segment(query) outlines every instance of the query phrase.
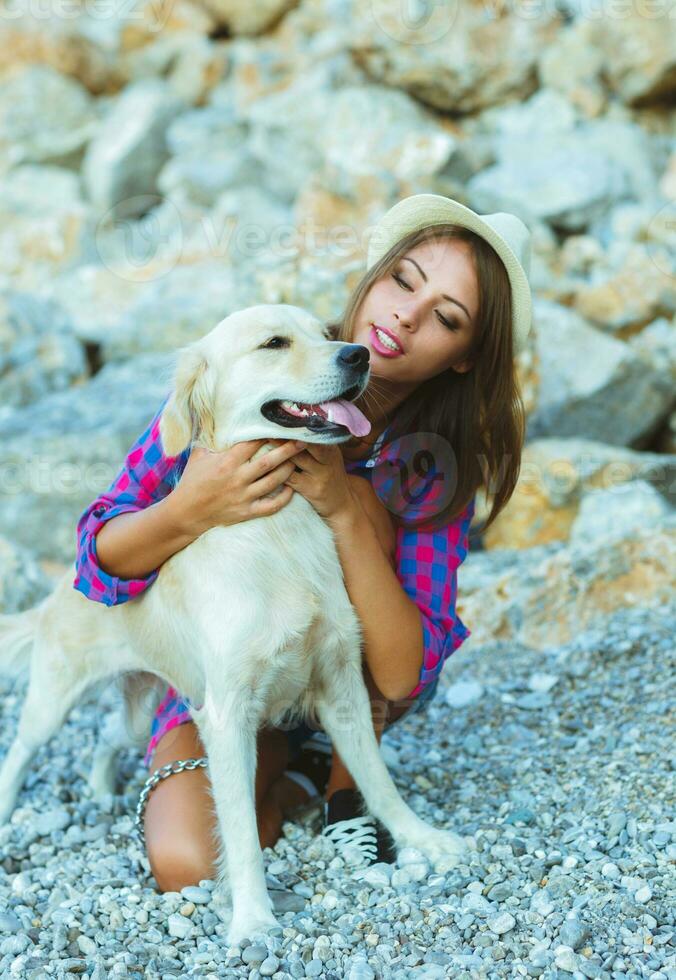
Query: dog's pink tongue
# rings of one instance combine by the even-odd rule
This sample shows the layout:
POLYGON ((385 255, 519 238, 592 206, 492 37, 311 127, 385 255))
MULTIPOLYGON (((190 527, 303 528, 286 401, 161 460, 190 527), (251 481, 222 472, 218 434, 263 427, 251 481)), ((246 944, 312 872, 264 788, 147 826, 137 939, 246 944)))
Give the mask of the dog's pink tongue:
POLYGON ((327 413, 329 420, 344 426, 355 436, 364 436, 370 432, 371 424, 361 411, 352 403, 343 399, 336 399, 331 401, 320 403, 320 407, 327 413))

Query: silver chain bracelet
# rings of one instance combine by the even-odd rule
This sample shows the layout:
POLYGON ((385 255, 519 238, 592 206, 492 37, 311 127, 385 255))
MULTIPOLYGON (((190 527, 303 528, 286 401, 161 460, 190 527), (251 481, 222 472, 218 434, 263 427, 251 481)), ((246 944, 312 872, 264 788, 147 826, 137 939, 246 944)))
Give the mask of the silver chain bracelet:
POLYGON ((207 756, 204 757, 173 761, 154 771, 145 782, 140 794, 136 809, 135 826, 142 843, 145 845, 145 834, 143 818, 149 795, 159 782, 176 773, 186 770, 193 770, 199 767, 206 768, 207 764, 207 756))

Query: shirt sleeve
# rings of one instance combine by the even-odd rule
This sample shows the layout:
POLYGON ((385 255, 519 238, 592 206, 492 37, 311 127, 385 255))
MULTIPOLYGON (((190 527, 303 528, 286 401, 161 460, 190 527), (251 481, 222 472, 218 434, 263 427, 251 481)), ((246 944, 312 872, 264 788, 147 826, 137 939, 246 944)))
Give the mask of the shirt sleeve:
POLYGON ((421 613, 423 636, 423 661, 418 683, 406 698, 414 698, 429 684, 438 678, 446 660, 472 633, 455 612, 457 589, 457 569, 467 556, 469 529, 475 507, 475 497, 457 519, 437 531, 397 529, 396 573, 405 591, 417 606, 421 613))
POLYGON ((176 457, 166 456, 163 452, 159 430, 159 421, 169 396, 167 396, 149 425, 132 446, 120 471, 106 491, 89 505, 79 519, 77 526, 77 547, 73 587, 88 598, 111 606, 125 602, 147 589, 157 578, 159 568, 143 577, 134 579, 125 579, 107 574, 99 565, 96 548, 96 535, 105 522, 122 513, 141 510, 165 497, 174 489, 187 460, 188 450, 176 457))

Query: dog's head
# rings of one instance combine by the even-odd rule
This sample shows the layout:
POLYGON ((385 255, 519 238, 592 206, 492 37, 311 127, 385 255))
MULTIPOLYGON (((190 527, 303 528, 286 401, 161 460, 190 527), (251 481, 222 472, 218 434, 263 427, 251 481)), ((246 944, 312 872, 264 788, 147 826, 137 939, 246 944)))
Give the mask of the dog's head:
POLYGON ((344 442, 352 435, 365 435, 371 430, 369 421, 351 402, 365 391, 369 375, 369 350, 364 346, 331 340, 328 328, 304 309, 286 304, 252 306, 229 315, 206 335, 178 352, 172 392, 160 420, 160 434, 166 454, 177 455, 189 445, 201 445, 214 450, 223 450, 237 442, 268 437, 272 439, 298 438, 308 442, 331 444, 344 442))

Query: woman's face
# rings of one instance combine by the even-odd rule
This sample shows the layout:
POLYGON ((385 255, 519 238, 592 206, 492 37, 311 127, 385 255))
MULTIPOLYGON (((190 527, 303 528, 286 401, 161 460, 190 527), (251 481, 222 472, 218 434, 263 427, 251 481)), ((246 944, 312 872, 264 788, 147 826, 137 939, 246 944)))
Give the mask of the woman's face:
POLYGON ((472 341, 479 301, 478 284, 469 245, 461 240, 442 239, 419 243, 400 258, 392 271, 373 283, 356 314, 353 341, 369 348, 372 374, 399 384, 413 387, 449 368, 461 373, 470 369, 471 364, 465 357, 472 341), (383 345, 387 342, 377 338, 376 327, 388 332, 402 349, 396 353, 383 345))

